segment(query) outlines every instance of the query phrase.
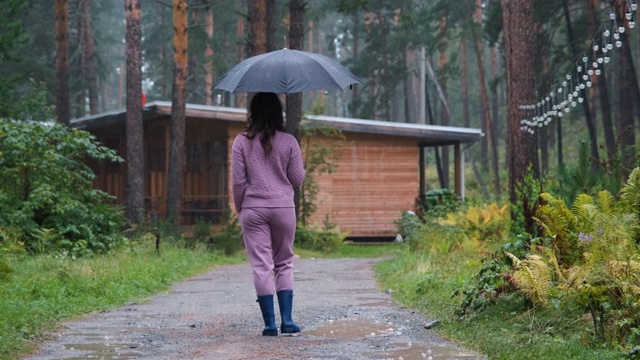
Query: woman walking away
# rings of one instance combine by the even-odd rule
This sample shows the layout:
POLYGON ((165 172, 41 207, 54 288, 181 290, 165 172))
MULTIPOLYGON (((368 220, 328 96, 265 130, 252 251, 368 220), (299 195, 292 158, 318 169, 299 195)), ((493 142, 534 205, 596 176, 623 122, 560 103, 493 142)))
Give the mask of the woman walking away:
POLYGON ((294 187, 300 186, 305 176, 300 147, 296 139, 292 135, 285 133, 282 106, 276 94, 272 93, 256 93, 251 102, 246 130, 235 138, 232 149, 232 182, 234 203, 242 230, 246 252, 253 271, 254 285, 265 325, 261 335, 268 336, 277 336, 278 332, 274 312, 274 293, 277 297, 281 316, 281 333, 296 333, 302 331, 292 318, 293 284, 293 244, 296 226, 296 217, 294 205, 294 187))

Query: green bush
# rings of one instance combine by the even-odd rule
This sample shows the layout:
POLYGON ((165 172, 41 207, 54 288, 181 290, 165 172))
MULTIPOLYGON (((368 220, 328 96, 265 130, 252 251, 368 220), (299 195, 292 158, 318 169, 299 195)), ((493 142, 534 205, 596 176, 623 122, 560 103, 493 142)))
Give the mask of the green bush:
POLYGON ((322 227, 318 226, 305 227, 299 223, 296 230, 295 245, 305 249, 320 251, 324 253, 334 252, 344 246, 347 234, 342 232, 337 228, 333 226, 326 226, 322 227))
POLYGON ((227 219, 218 233, 213 234, 212 239, 214 247, 222 250, 225 255, 230 256, 242 249, 244 245, 242 233, 237 216, 232 216, 231 210, 227 209, 225 213, 225 219, 227 219))
MULTIPOLYGON (((124 161, 113 151, 98 144, 94 137, 85 131, 73 130, 56 123, 41 123, 0 119, 0 215, 0 228, 9 229, 19 233, 27 250, 32 253, 57 252, 65 251, 75 256, 108 251, 126 240, 117 231, 126 222, 121 209, 109 204, 114 198, 106 193, 92 188, 92 183, 95 175, 85 163, 86 158, 118 162, 124 161)), ((6 246, 3 241, 0 246, 6 246)))
POLYGON ((517 294, 524 302, 521 311, 577 308, 579 313, 566 312, 564 322, 579 322, 588 317, 592 328, 582 334, 589 340, 629 349, 640 342, 640 248, 636 242, 640 222, 637 215, 640 196, 640 167, 632 172, 617 198, 605 190, 594 195, 584 194, 576 196, 570 207, 561 199, 546 193, 540 194, 540 200, 534 219, 540 228, 540 238, 522 236, 516 241, 503 246, 477 274, 471 285, 459 289, 456 293, 464 296, 459 311, 462 315, 469 310, 484 308, 506 294, 517 294))

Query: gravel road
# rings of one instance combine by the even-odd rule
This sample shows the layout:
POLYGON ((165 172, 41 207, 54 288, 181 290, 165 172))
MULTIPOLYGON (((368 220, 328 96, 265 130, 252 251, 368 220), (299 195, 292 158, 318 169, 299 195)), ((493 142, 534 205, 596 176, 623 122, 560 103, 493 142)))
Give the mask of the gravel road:
POLYGON ((398 306, 387 293, 377 288, 372 267, 377 259, 301 259, 294 260, 295 291, 293 317, 302 328, 302 333, 292 336, 264 337, 260 335, 263 324, 253 287, 249 264, 217 267, 207 273, 190 278, 173 286, 165 293, 110 311, 91 314, 75 321, 64 323, 62 329, 49 341, 42 344, 37 352, 25 359, 33 360, 54 359, 351 359, 486 359, 486 357, 461 348, 425 328, 434 319, 427 319, 411 310, 398 306))

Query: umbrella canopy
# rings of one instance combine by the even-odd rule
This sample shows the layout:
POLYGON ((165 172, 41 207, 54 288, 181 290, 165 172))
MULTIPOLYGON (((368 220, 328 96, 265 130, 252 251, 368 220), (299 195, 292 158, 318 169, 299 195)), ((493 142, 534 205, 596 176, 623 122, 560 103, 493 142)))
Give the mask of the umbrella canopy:
POLYGON ((346 68, 335 60, 323 55, 297 50, 284 49, 266 53, 249 58, 237 64, 218 81, 214 88, 226 90, 233 93, 240 92, 268 92, 289 94, 312 90, 342 90, 349 85, 363 82, 346 68))

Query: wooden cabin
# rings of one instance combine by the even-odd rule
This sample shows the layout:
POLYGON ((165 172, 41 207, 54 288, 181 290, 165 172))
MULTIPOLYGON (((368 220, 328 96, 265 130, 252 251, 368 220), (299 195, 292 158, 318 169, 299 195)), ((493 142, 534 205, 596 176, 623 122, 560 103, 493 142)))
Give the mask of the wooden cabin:
MULTIPOLYGON (((328 137, 314 137, 313 141, 322 143, 339 141, 340 154, 335 172, 315 177, 320 189, 316 203, 317 209, 310 221, 321 223, 326 219, 353 238, 386 238, 395 236, 397 231, 394 223, 404 211, 416 211, 417 200, 425 197, 424 147, 454 145, 454 181, 456 194, 464 198, 463 146, 477 142, 484 134, 478 129, 412 124, 321 116, 308 116, 302 122, 308 127, 330 127, 340 130, 344 137, 343 141, 328 137)), ((220 224, 226 208, 233 208, 230 183, 231 146, 236 135, 242 131, 246 122, 246 109, 188 104, 186 108, 184 195, 179 223, 192 226, 199 218, 220 224)), ((143 111, 145 162, 146 214, 153 218, 164 218, 167 192, 171 103, 156 101, 146 105, 143 111)), ((125 110, 121 110, 71 120, 71 127, 89 131, 100 141, 126 158, 125 110)), ((120 204, 126 201, 126 164, 92 163, 96 176, 95 187, 114 195, 120 204)))

